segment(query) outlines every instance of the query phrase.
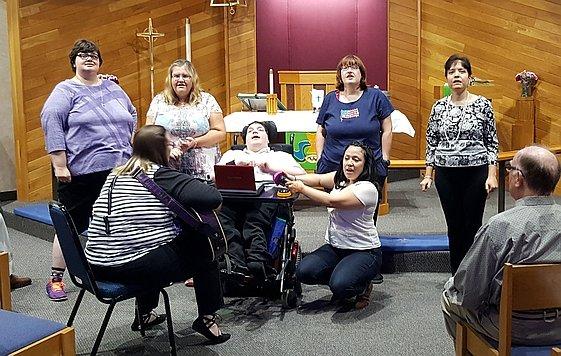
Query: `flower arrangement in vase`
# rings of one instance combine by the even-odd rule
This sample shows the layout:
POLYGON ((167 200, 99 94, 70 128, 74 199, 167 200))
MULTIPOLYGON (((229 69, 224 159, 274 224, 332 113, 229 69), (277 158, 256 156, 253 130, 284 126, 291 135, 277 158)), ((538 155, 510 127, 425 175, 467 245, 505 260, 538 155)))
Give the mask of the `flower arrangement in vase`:
POLYGON ((533 72, 524 70, 515 76, 515 80, 521 83, 522 90, 521 97, 528 97, 532 96, 533 90, 538 80, 538 76, 533 72))

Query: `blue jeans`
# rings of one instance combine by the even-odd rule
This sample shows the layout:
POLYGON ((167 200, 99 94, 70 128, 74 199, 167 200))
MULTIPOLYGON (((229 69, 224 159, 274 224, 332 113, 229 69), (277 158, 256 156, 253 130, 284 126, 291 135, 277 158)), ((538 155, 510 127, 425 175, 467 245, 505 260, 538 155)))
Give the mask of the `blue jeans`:
POLYGON ((296 275, 299 281, 305 284, 313 285, 317 284, 329 286, 335 298, 350 298, 358 295, 363 292, 368 285, 379 272, 381 267, 382 257, 382 253, 380 248, 376 248, 367 250, 361 250, 341 249, 325 244, 302 259, 296 271, 296 275))

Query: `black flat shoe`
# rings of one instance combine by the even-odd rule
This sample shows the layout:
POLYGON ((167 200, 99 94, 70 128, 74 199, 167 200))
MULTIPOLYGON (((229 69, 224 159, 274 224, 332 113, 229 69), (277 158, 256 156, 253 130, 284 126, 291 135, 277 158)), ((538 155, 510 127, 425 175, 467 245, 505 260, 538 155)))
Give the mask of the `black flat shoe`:
POLYGON ((372 281, 373 284, 379 284, 383 283, 383 277, 381 273, 378 273, 374 278, 372 281))
POLYGON ((224 342, 230 339, 231 335, 227 333, 222 333, 218 336, 213 334, 210 329, 216 322, 217 316, 215 313, 211 319, 205 316, 201 316, 196 319, 195 320, 192 325, 192 329, 206 337, 209 341, 210 344, 219 344, 224 342))
MULTIPOLYGON (((152 311, 148 314, 142 316, 143 322, 144 330, 148 330, 157 325, 162 323, 166 320, 167 316, 164 314, 158 314, 154 311, 152 311)), ((140 331, 140 326, 137 318, 136 316, 131 326, 131 330, 136 331, 140 331)))

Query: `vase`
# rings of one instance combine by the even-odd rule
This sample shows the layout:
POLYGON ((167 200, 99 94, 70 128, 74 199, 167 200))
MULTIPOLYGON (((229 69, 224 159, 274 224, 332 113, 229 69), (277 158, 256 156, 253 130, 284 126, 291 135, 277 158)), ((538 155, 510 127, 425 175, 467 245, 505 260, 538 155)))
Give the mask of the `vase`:
POLYGON ((534 86, 531 83, 527 82, 521 82, 522 91, 521 94, 522 97, 531 97, 532 95, 533 90, 534 86))

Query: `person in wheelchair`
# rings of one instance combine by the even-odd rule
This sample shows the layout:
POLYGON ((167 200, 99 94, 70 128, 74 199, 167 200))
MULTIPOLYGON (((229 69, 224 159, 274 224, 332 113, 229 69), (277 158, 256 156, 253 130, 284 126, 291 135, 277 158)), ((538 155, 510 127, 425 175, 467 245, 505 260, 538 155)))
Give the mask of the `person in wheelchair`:
MULTIPOLYGON (((270 256, 268 252, 267 237, 270 233, 273 218, 278 208, 277 203, 257 202, 249 200, 242 202, 224 201, 219 216, 225 234, 228 241, 228 249, 227 256, 231 263, 231 271, 245 276, 252 276, 263 282, 267 276, 267 269, 270 256)), ((270 140, 276 130, 274 123, 255 121, 243 128, 242 135, 247 147, 241 150, 233 149, 226 151, 218 164, 231 164, 254 167, 256 181, 272 181, 274 173, 282 171, 294 175, 305 174, 304 170, 289 153, 272 150, 269 146, 270 140)))

